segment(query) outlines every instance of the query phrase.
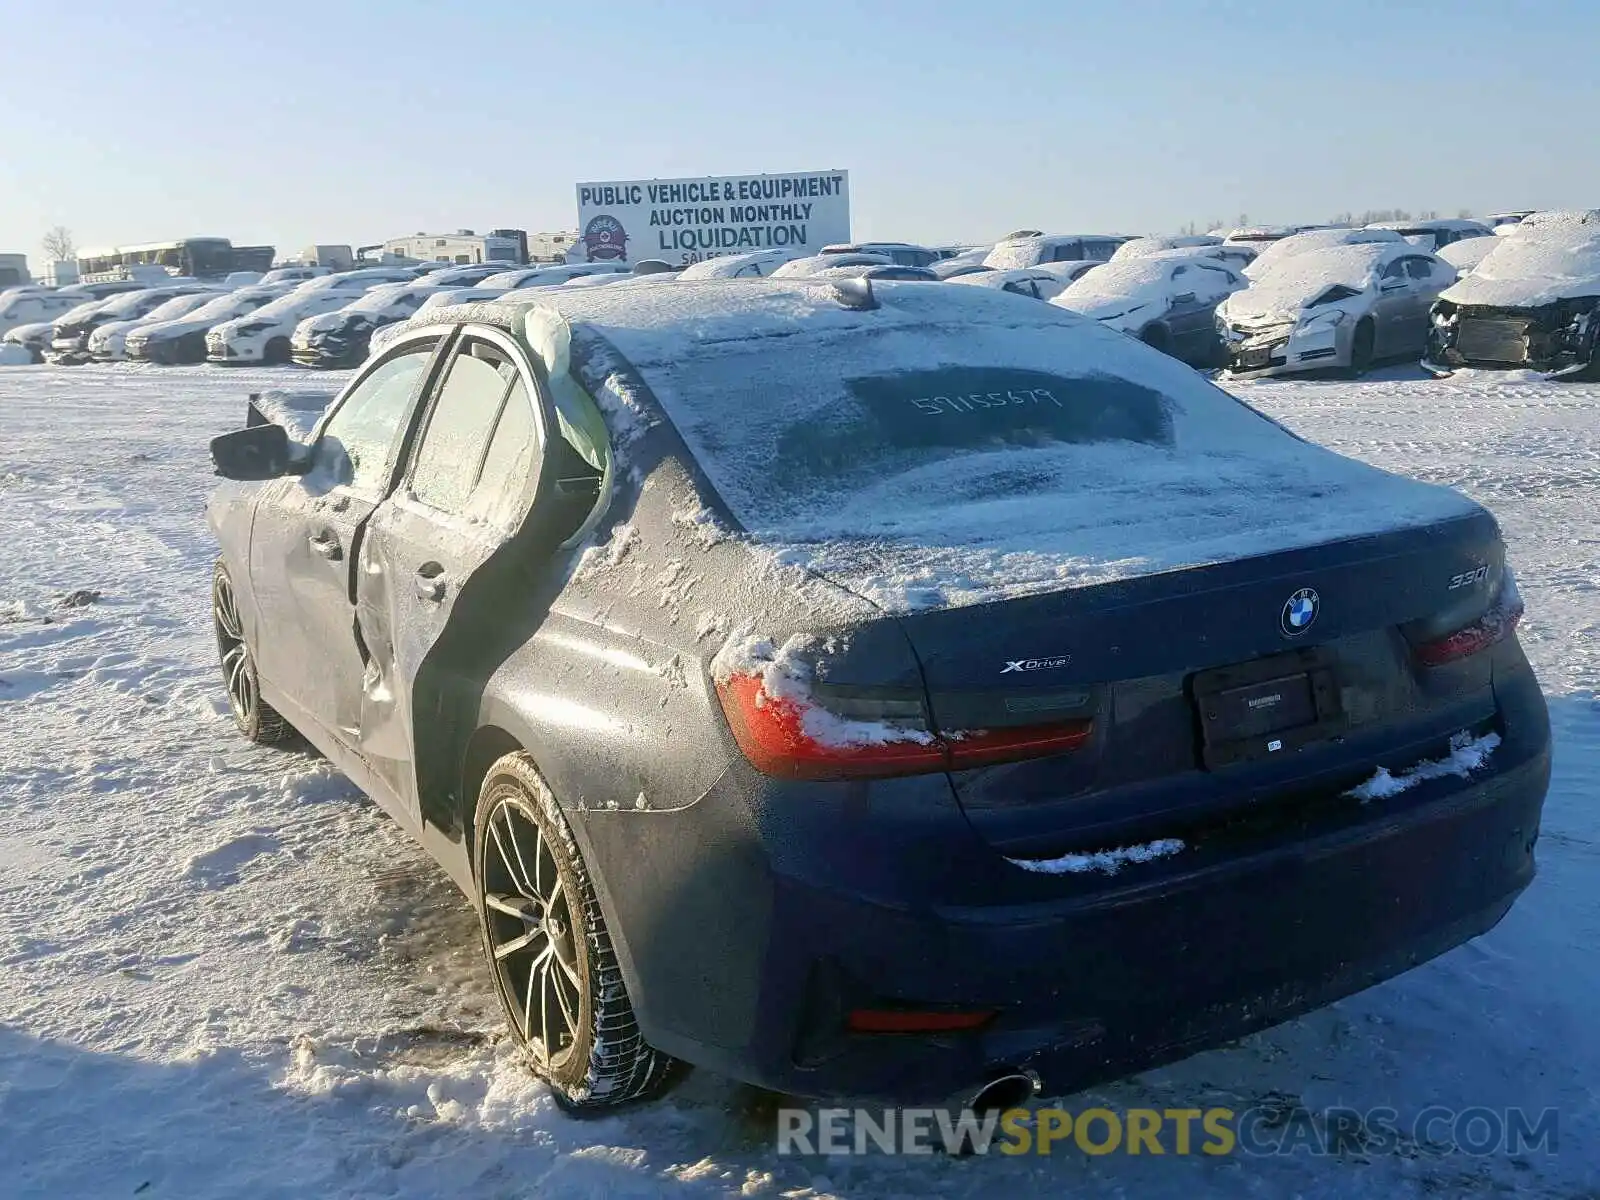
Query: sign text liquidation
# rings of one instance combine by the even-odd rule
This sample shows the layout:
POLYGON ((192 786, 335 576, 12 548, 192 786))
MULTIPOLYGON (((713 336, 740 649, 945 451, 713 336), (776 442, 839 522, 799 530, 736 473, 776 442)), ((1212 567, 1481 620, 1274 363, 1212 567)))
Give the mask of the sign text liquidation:
MULTIPOLYGON (((810 226, 818 218, 816 200, 825 200, 833 207, 847 202, 847 177, 840 173, 797 176, 761 176, 615 184, 579 185, 580 215, 599 210, 621 217, 621 210, 647 208, 642 224, 648 229, 626 228, 627 241, 644 241, 644 247, 628 250, 630 257, 646 252, 690 262, 716 254, 774 247, 808 247, 813 240, 826 241, 848 235, 837 229, 837 208, 831 208, 827 235, 814 240, 810 226)), ((635 226, 642 223, 630 214, 623 226, 635 226)))

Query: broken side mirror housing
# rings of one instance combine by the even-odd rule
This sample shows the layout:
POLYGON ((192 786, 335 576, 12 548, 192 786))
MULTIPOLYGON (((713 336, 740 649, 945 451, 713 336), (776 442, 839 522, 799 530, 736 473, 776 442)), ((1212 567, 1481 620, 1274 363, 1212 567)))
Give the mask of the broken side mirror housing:
POLYGON ((260 481, 304 473, 308 461, 282 425, 267 423, 253 425, 211 439, 210 450, 216 474, 224 478, 237 481, 260 481))

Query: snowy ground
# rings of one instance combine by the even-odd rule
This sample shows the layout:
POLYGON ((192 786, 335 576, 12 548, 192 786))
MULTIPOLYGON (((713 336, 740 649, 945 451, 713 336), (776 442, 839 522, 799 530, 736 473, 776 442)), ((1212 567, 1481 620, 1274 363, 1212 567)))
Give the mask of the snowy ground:
POLYGON ((1364 383, 1241 384, 1241 392, 1300 432, 1382 466, 1461 486, 1500 514, 1529 609, 1522 636, 1546 686, 1556 730, 1556 772, 1546 811, 1539 880, 1494 933, 1396 981, 1243 1043, 1064 1102, 1121 1109, 1302 1102, 1308 1105, 1560 1109, 1557 1154, 1441 1158, 1419 1150, 1326 1159, 1090 1157, 805 1159, 775 1155, 771 1100, 701 1072, 661 1104, 604 1121, 572 1122, 519 1067, 503 1040, 466 904, 397 830, 317 758, 247 747, 227 723, 208 622, 207 438, 240 422, 245 392, 285 381, 289 372, 15 367, 0 370, 0 879, 0 1196, 655 1196, 659 1195, 1016 1196, 1455 1196, 1488 1192, 1590 1198, 1600 1173, 1600 1038, 1592 1019, 1600 987, 1600 525, 1600 389, 1481 377, 1434 384, 1399 369, 1364 383))

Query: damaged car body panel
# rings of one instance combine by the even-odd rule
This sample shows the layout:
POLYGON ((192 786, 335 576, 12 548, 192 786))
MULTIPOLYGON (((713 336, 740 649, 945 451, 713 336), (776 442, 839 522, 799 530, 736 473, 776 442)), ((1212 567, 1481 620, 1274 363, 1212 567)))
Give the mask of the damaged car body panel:
POLYGON ((1536 214, 1496 243, 1472 273, 1441 294, 1432 309, 1428 351, 1423 366, 1438 376, 1466 367, 1531 369, 1557 377, 1594 374, 1600 365, 1600 210, 1588 212, 1536 214))

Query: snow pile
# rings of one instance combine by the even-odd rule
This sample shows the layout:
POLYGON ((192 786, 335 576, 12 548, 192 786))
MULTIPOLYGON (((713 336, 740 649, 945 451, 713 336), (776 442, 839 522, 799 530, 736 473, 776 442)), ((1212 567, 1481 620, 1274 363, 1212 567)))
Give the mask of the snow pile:
POLYGON ((1501 741, 1500 734, 1490 733, 1474 739, 1464 731, 1451 736, 1450 753, 1442 759, 1422 761, 1397 775, 1380 766, 1372 777, 1344 794, 1365 803, 1377 799, 1388 799, 1426 781, 1452 776, 1467 777, 1486 766, 1490 757, 1501 741))
POLYGON ((789 637, 780 648, 769 638, 753 636, 747 628, 735 631, 711 662, 712 679, 720 686, 739 676, 759 678, 761 686, 756 701, 758 708, 773 705, 789 708, 800 720, 800 733, 820 745, 837 748, 902 743, 932 745, 936 738, 928 731, 885 722, 856 720, 840 716, 820 706, 812 692, 814 671, 810 655, 827 648, 823 640, 803 634, 789 637))
POLYGON ((1015 865, 1032 872, 1050 874, 1083 873, 1096 871, 1114 875, 1126 865, 1145 863, 1181 852, 1187 845, 1182 839, 1166 838, 1147 843, 1087 853, 1072 853, 1049 860, 1008 859, 1015 865))
POLYGON ((1437 250, 1435 255, 1456 269, 1459 274, 1464 277, 1474 271, 1499 243, 1495 237, 1473 237, 1459 240, 1437 250))
POLYGON ((1566 298, 1600 296, 1600 210, 1585 212, 1546 213, 1523 222, 1514 236, 1480 239, 1493 244, 1474 272, 1444 291, 1439 298, 1460 305, 1525 308, 1542 306, 1566 298))

